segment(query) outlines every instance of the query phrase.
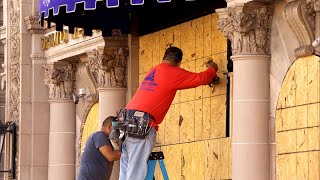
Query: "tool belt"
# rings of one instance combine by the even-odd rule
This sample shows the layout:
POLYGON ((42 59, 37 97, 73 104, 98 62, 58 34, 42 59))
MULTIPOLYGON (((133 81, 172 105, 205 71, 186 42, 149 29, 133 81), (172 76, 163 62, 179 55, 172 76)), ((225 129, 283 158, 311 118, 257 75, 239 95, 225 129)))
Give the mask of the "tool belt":
POLYGON ((140 139, 145 139, 145 138, 148 134, 151 128, 151 126, 155 124, 153 116, 145 112, 134 110, 121 109, 119 114, 118 117, 118 127, 121 126, 121 131, 125 131, 126 136, 140 139))

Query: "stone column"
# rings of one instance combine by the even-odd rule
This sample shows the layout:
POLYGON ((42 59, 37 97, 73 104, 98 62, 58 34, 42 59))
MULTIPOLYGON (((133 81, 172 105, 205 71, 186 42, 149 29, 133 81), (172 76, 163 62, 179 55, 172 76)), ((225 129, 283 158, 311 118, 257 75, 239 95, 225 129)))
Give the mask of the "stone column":
POLYGON ((50 116, 49 141, 49 145, 48 180, 68 180, 75 179, 75 139, 76 133, 75 105, 72 99, 72 94, 74 93, 75 65, 64 62, 58 62, 53 64, 45 66, 45 82, 49 89, 50 116))
MULTIPOLYGON (((106 44, 105 47, 98 47, 97 49, 87 53, 87 58, 86 62, 89 67, 91 73, 95 80, 99 96, 99 116, 98 127, 100 128, 105 118, 109 116, 116 116, 118 111, 126 106, 126 96, 127 90, 126 71, 128 55, 127 41, 127 37, 121 36, 113 36, 105 39, 106 44)), ((110 180, 117 180, 119 176, 120 164, 117 160, 114 164, 110 180)))
POLYGON ((270 59, 269 44, 269 38, 272 10, 267 4, 257 3, 245 3, 247 4, 235 5, 235 6, 217 10, 220 17, 218 24, 219 28, 232 42, 232 50, 233 56, 231 57, 234 63, 233 82, 233 122, 232 145, 232 180, 270 180, 269 148, 269 63, 270 59))
POLYGON ((27 29, 31 35, 31 42, 28 43, 31 44, 31 53, 30 57, 31 61, 31 81, 29 82, 31 85, 31 109, 30 107, 31 119, 30 125, 31 129, 31 142, 30 149, 31 153, 27 155, 23 154, 23 156, 29 156, 30 160, 30 168, 29 172, 30 176, 30 179, 37 180, 47 179, 48 175, 48 161, 49 139, 49 126, 50 118, 49 111, 50 113, 48 98, 49 100, 48 91, 43 80, 44 76, 44 71, 43 67, 46 63, 46 58, 43 51, 40 46, 40 38, 44 35, 44 30, 38 22, 38 16, 29 16, 24 19, 27 29))

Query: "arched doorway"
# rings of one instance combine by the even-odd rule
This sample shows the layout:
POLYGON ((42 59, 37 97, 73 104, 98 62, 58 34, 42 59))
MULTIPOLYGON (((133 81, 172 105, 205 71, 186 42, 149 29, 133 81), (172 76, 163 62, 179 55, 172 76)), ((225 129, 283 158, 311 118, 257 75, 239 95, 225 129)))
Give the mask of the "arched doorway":
POLYGON ((310 179, 308 180, 320 179, 320 127, 320 62, 320 58, 316 56, 311 56, 309 57, 301 58, 295 61, 288 71, 282 85, 278 101, 276 115, 276 172, 277 180, 299 179, 310 179))

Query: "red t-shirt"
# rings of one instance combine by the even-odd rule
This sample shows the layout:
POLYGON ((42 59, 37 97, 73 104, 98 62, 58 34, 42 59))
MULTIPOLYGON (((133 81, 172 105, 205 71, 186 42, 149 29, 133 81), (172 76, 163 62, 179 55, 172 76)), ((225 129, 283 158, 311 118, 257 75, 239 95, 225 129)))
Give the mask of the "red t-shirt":
POLYGON ((177 90, 192 88, 202 85, 207 85, 213 78, 216 74, 216 70, 214 68, 210 68, 205 71, 200 73, 196 73, 190 72, 176 66, 173 66, 167 63, 161 63, 150 70, 147 74, 131 101, 127 104, 126 109, 143 111, 152 115, 157 125, 154 125, 155 127, 162 122, 175 96, 177 90))

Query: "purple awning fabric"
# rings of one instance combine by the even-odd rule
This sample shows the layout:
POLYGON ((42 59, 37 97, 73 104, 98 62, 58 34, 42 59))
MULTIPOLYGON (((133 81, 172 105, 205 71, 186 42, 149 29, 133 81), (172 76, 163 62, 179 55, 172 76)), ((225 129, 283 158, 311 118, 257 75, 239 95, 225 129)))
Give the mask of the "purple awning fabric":
MULTIPOLYGON (((76 8, 76 4, 80 3, 84 3, 84 6, 85 10, 92 10, 96 9, 96 7, 97 1, 106 1, 106 7, 111 8, 115 8, 119 6, 119 0, 43 0, 39 0, 39 9, 40 15, 42 14, 44 18, 48 18, 49 14, 49 10, 53 9, 53 15, 58 15, 59 13, 59 8, 65 5, 67 13, 75 12, 76 8)), ((144 4, 144 0, 130 0, 131 5, 142 5, 144 4)), ((171 0, 157 0, 158 3, 164 3, 171 2, 171 0)))

